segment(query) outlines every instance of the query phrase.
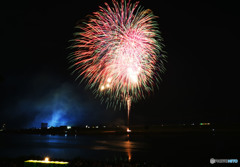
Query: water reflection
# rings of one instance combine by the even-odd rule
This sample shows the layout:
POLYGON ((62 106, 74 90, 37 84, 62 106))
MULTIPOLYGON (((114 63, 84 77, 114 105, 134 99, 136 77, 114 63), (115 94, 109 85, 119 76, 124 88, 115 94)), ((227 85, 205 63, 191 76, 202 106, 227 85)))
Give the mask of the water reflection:
POLYGON ((120 136, 110 136, 106 137, 104 136, 99 136, 97 140, 95 139, 98 137, 92 138, 89 136, 79 136, 75 135, 73 136, 69 136, 66 134, 62 136, 54 135, 36 136, 35 141, 39 146, 40 144, 42 148, 44 145, 47 152, 57 154, 57 152, 65 155, 65 152, 61 148, 69 147, 67 148, 70 149, 78 148, 76 154, 79 154, 79 152, 86 152, 86 149, 102 151, 114 152, 117 153, 124 154, 124 159, 130 161, 132 160, 133 152, 139 151, 140 150, 145 147, 143 143, 142 142, 138 142, 133 139, 132 138, 131 134, 128 134, 120 136))
POLYGON ((0 136, 1 141, 5 141, 4 147, 0 145, 1 150, 0 155, 9 156, 32 155, 39 155, 44 157, 47 156, 61 158, 68 158, 81 157, 85 158, 94 157, 97 159, 117 159, 126 161, 130 161, 137 159, 133 154, 139 155, 139 152, 146 147, 145 143, 137 137, 133 135, 129 134, 130 135, 103 135, 95 136, 83 135, 69 136, 61 135, 63 136, 55 135, 12 135, 0 136), (14 139, 18 138, 18 140, 14 139))
POLYGON ((148 136, 131 134, 127 135, 80 135, 74 136, 68 135, 68 137, 56 135, 42 135, 8 134, 0 134, 0 157, 10 157, 29 156, 34 155, 43 157, 47 156, 56 158, 67 159, 72 159, 78 157, 85 159, 106 160, 135 161, 157 161, 155 162, 164 161, 172 161, 172 158, 182 160, 187 157, 193 160, 198 157, 205 155, 207 151, 210 155, 214 155, 220 150, 227 150, 226 155, 231 152, 231 155, 239 155, 240 146, 239 145, 240 137, 238 134, 230 135, 218 135, 215 131, 216 135, 203 134, 189 135, 183 134, 175 135, 150 135, 148 136), (221 144, 226 142, 230 144, 227 148, 223 145, 216 145, 216 142, 221 144), (154 153, 158 150, 158 154, 154 153), (174 150, 174 153, 171 151, 174 150))
POLYGON ((120 152, 125 152, 129 162, 130 160, 131 162, 133 151, 137 151, 137 149, 141 147, 141 144, 130 140, 129 134, 125 135, 127 136, 122 136, 117 140, 113 140, 109 141, 103 140, 96 141, 98 144, 93 147, 92 148, 92 149, 97 150, 104 150, 120 152))
POLYGON ((131 155, 132 151, 132 147, 131 140, 130 142, 129 140, 125 142, 125 148, 127 153, 128 159, 128 161, 131 161, 132 153, 131 155))

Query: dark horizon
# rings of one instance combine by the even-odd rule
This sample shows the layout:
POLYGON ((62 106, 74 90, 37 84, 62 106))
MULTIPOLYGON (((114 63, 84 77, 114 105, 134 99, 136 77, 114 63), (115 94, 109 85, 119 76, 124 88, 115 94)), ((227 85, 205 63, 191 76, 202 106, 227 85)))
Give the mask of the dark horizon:
MULTIPOLYGON (((85 83, 79 84, 80 80, 75 81, 76 75, 72 76, 67 57, 71 51, 68 47, 75 31, 74 27, 78 21, 85 19, 87 15, 98 10, 98 6, 104 6, 104 1, 91 0, 86 2, 72 1, 53 3, 19 2, 19 4, 6 3, 1 9, 2 55, 0 63, 0 126, 4 123, 10 128, 30 128, 38 125, 42 122, 50 122, 54 126, 60 126, 64 124, 78 125, 83 124, 101 124, 115 122, 126 123, 127 115, 127 110, 115 111, 111 109, 106 109, 106 104, 101 104, 100 100, 95 98, 91 91, 85 89, 85 83)), ((216 2, 180 2, 176 3, 164 1, 142 0, 139 5, 151 9, 155 15, 160 16, 157 20, 164 41, 165 49, 167 53, 166 73, 162 75, 162 80, 158 89, 146 99, 133 104, 130 116, 131 124, 151 124, 191 122, 234 123, 240 122, 240 108, 238 104, 238 95, 239 87, 238 83, 237 46, 238 18, 239 12, 236 4, 216 2)), ((107 0, 108 4, 112 2, 107 0)))

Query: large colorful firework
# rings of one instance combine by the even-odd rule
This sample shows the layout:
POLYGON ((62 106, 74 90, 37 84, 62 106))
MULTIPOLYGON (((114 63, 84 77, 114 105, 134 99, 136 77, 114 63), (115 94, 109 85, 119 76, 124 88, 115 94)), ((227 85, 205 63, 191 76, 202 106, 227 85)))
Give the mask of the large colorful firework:
POLYGON ((158 25, 155 19, 157 18, 150 9, 145 10, 141 7, 138 7, 139 2, 132 3, 121 0, 121 2, 117 2, 113 0, 113 6, 110 6, 105 2, 106 8, 100 7, 99 11, 90 16, 88 21, 76 27, 81 30, 75 34, 75 38, 72 46, 70 46, 76 50, 70 55, 70 60, 75 70, 73 71, 78 73, 79 77, 82 76, 83 80, 87 81, 87 87, 93 90, 93 93, 103 101, 107 102, 108 106, 112 106, 116 108, 116 106, 127 106, 129 113, 132 101, 137 101, 154 91, 154 87, 160 82, 160 74, 165 70, 163 64, 165 57, 163 54, 160 33, 158 29, 158 25))

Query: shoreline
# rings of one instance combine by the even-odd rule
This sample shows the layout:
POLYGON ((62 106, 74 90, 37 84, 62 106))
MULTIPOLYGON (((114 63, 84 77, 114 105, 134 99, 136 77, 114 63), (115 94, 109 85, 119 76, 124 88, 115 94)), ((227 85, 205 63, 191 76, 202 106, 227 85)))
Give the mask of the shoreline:
POLYGON ((73 128, 69 130, 63 129, 27 129, 13 130, 9 130, 1 131, 0 134, 30 134, 51 135, 65 135, 69 136, 82 135, 159 135, 164 134, 168 135, 189 134, 240 134, 240 127, 238 126, 220 127, 222 126, 214 126, 210 125, 212 126, 162 126, 142 128, 137 128, 135 127, 131 128, 131 132, 127 132, 126 129, 122 128, 115 129, 111 128, 107 129, 91 129, 77 128, 73 128))

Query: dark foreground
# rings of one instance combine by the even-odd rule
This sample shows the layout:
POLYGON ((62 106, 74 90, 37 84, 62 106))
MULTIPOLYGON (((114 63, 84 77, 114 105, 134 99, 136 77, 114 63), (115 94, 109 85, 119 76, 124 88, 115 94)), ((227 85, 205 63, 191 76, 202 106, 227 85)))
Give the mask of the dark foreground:
MULTIPOLYGON (((108 160, 103 161, 95 160, 91 160, 79 158, 75 158, 75 159, 68 161, 70 160, 62 160, 64 159, 59 160, 59 159, 55 161, 65 161, 69 162, 69 163, 68 167, 173 167, 177 166, 192 167, 212 167, 218 165, 216 164, 209 164, 211 163, 203 164, 190 163, 182 164, 177 164, 173 162, 171 163, 163 163, 161 164, 141 162, 131 162, 124 160, 120 159, 112 160, 106 161, 108 160)), ((33 157, 29 157, 9 158, 0 158, 0 167, 24 167, 24 161, 31 159, 37 159, 42 160, 43 158, 44 157, 40 157, 32 156, 33 157)), ((238 165, 236 164, 225 164, 225 166, 231 165, 231 167, 235 167, 238 165)))
MULTIPOLYGON (((78 158, 75 158, 75 159, 68 161, 70 160, 57 160, 60 161, 65 161, 69 162, 69 167, 148 167, 167 166, 165 167, 172 166, 169 164, 161 164, 145 163, 135 162, 131 162, 124 160, 120 159, 112 160, 106 161, 108 160, 103 161, 95 160, 90 160, 78 158)), ((21 157, 17 158, 0 158, 0 167, 24 167, 24 161, 30 159, 43 159, 43 157, 21 157)))

